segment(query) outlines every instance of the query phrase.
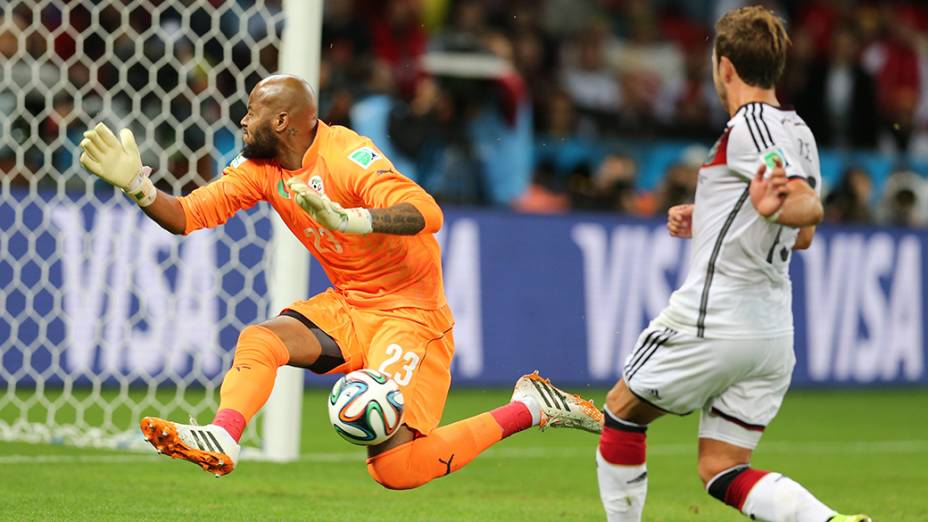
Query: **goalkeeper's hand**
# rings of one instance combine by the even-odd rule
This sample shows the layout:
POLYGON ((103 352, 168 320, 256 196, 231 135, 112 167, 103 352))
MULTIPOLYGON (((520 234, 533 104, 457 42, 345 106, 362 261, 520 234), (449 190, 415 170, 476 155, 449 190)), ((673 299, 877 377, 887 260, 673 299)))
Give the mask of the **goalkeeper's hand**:
POLYGON ((88 171, 112 185, 121 189, 142 207, 150 205, 158 194, 148 176, 152 169, 142 166, 139 152, 132 132, 128 129, 121 129, 119 141, 111 130, 101 122, 91 130, 86 131, 80 145, 83 150, 79 161, 88 171))
POLYGON ((372 222, 369 210, 364 208, 352 208, 346 209, 337 203, 332 201, 327 197, 318 193, 299 180, 295 178, 288 181, 288 186, 293 191, 295 201, 318 223, 328 229, 344 233, 361 234, 367 234, 372 232, 372 222))

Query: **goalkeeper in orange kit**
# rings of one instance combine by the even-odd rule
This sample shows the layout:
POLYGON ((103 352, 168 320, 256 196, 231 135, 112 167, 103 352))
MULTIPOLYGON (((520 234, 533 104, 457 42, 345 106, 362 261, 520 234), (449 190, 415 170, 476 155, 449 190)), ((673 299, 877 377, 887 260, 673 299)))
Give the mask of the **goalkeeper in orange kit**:
POLYGON ((144 418, 140 424, 149 441, 164 454, 194 462, 213 474, 224 475, 236 467, 242 430, 270 396, 278 366, 291 365, 325 375, 372 367, 391 376, 403 392, 406 405, 405 423, 389 441, 368 448, 368 471, 377 482, 390 489, 411 489, 461 468, 488 447, 510 435, 535 425, 600 430, 603 414, 582 398, 556 389, 535 373, 519 378, 510 404, 449 425, 438 427, 450 383, 453 317, 444 296, 439 246, 433 234, 442 227, 443 213, 430 195, 399 172, 371 141, 344 127, 327 125, 318 119, 316 101, 309 84, 294 76, 276 75, 259 82, 249 96, 247 113, 241 121, 244 148, 219 179, 180 198, 154 189, 130 131, 122 129, 119 140, 103 123, 84 134, 81 164, 92 173, 127 192, 150 218, 172 233, 183 234, 222 224, 236 212, 267 201, 325 270, 335 288, 289 306, 276 317, 241 330, 233 363, 222 384, 220 406, 211 425, 186 425, 155 418, 144 418))

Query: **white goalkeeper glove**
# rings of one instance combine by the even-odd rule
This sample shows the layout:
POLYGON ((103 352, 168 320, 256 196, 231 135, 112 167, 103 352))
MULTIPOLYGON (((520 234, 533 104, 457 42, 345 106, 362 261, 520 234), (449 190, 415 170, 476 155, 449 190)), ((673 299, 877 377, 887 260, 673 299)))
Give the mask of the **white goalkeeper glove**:
POLYGON ((142 207, 151 206, 157 195, 157 191, 149 178, 151 168, 142 166, 139 152, 132 132, 128 129, 121 129, 119 141, 111 130, 101 122, 91 130, 86 131, 80 145, 83 150, 79 161, 88 171, 114 186, 121 189, 142 207))
POLYGON ((295 201, 318 223, 328 229, 350 234, 367 234, 372 232, 372 222, 369 210, 364 208, 352 208, 346 209, 337 203, 332 201, 327 197, 318 193, 299 180, 294 178, 288 181, 288 185, 295 195, 295 201))

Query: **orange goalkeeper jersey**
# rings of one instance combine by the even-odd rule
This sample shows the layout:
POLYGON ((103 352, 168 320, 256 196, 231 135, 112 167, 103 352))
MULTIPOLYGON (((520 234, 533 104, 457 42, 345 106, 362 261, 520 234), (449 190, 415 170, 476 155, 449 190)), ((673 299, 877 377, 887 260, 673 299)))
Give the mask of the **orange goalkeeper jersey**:
POLYGON ((180 198, 186 219, 185 235, 195 230, 222 224, 238 210, 250 208, 260 201, 269 202, 294 234, 320 263, 336 289, 354 306, 384 309, 407 307, 433 310, 445 305, 439 246, 433 234, 442 226, 442 213, 433 198, 414 182, 400 174, 371 140, 341 126, 328 126, 320 120, 314 141, 304 156, 300 170, 288 171, 272 161, 237 158, 223 172, 220 178, 180 198), (326 229, 317 223, 293 200, 285 182, 296 176, 312 188, 345 207, 385 208, 403 202, 413 204, 425 218, 425 229, 416 235, 405 236, 374 233, 366 235, 346 234, 326 229))

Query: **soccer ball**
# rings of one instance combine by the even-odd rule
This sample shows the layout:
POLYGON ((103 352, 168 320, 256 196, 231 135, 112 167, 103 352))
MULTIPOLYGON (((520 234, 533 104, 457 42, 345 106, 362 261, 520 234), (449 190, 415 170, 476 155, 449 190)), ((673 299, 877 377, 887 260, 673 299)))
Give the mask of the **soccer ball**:
POLYGON ((404 418, 404 405, 403 396, 396 383, 386 375, 378 371, 367 369, 362 369, 347 374, 336 382, 329 397, 328 404, 330 420, 336 432, 349 442, 359 445, 375 445, 384 442, 396 433, 404 418))

